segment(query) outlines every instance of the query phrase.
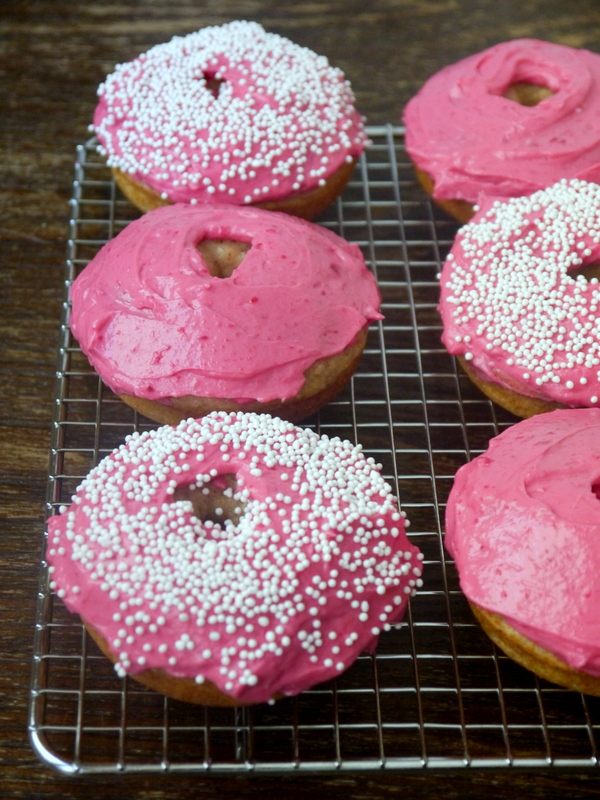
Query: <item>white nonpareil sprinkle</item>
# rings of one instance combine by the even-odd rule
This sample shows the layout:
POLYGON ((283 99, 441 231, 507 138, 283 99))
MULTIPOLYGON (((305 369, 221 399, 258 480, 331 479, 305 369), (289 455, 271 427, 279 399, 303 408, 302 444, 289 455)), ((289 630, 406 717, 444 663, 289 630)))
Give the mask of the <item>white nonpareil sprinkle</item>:
POLYGON ((94 626, 94 609, 107 616, 122 647, 119 670, 136 672, 140 665, 178 668, 189 662, 191 678, 214 681, 232 692, 258 684, 257 670, 266 659, 283 659, 295 666, 301 652, 309 663, 328 664, 334 672, 344 668, 379 631, 382 612, 394 622, 402 615, 404 596, 416 582, 409 576, 422 574, 417 554, 397 532, 402 513, 372 458, 365 458, 360 447, 337 438, 324 437, 267 415, 218 413, 128 437, 127 442, 100 463, 81 484, 70 508, 49 527, 49 538, 54 550, 59 542, 68 544, 63 556, 52 556, 59 589, 68 605, 88 574, 99 594, 83 615, 94 626), (223 496, 240 503, 240 521, 225 520, 222 525, 196 518, 190 500, 171 500, 176 487, 210 482, 234 470, 238 488, 224 490, 223 496), (209 465, 204 473, 198 473, 197 452, 203 452, 209 465), (276 488, 268 494, 262 487, 276 480, 276 488), (290 477, 305 491, 291 491, 290 477), (193 475, 182 469, 187 463, 195 465, 193 475))
POLYGON ((210 27, 156 46, 130 63, 120 64, 98 89, 100 100, 94 127, 109 165, 141 178, 151 178, 147 182, 163 196, 183 199, 176 194, 184 190, 196 196, 225 197, 227 202, 240 204, 277 196, 294 188, 303 190, 324 183, 324 178, 346 160, 347 154, 358 155, 367 141, 361 118, 354 108, 354 96, 341 71, 328 65, 327 59, 280 36, 265 32, 258 23, 238 21, 218 27, 210 27), (214 79, 222 82, 216 95, 206 82, 214 79), (279 181, 287 185, 278 190, 279 181))
POLYGON ((600 355, 600 290, 597 279, 570 274, 573 269, 600 261, 600 186, 579 180, 563 181, 530 196, 494 202, 491 208, 461 229, 443 272, 445 340, 451 352, 462 354, 491 379, 495 370, 528 387, 523 393, 549 397, 569 405, 587 405, 597 402, 600 355))

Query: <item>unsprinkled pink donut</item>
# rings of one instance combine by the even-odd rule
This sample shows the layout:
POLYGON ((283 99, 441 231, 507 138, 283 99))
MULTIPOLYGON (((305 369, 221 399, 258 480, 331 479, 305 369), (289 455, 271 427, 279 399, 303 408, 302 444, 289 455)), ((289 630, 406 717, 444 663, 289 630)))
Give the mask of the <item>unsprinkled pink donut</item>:
POLYGON ((517 39, 500 43, 448 66, 433 75, 409 102, 404 112, 407 150, 426 189, 440 205, 464 223, 471 217, 481 196, 510 197, 525 195, 544 188, 563 178, 600 182, 600 54, 533 39, 517 39))
POLYGON ((71 290, 72 308, 70 326, 81 347, 106 384, 141 413, 162 424, 172 424, 216 410, 266 412, 296 421, 312 414, 341 390, 355 369, 365 345, 369 322, 379 319, 380 293, 359 249, 327 229, 289 215, 255 208, 176 204, 156 209, 131 223, 99 251, 74 282, 71 290), (208 242, 229 242, 232 247, 248 246, 240 264, 227 276, 212 273, 207 255, 198 251, 208 242))
POLYGON ((458 469, 446 509, 446 546, 454 558, 460 579, 460 585, 484 630, 511 658, 543 678, 576 691, 600 696, 600 638, 598 624, 600 553, 597 545, 600 534, 600 505, 597 498, 600 455, 600 409, 562 409, 519 422, 491 440, 487 451, 458 469))

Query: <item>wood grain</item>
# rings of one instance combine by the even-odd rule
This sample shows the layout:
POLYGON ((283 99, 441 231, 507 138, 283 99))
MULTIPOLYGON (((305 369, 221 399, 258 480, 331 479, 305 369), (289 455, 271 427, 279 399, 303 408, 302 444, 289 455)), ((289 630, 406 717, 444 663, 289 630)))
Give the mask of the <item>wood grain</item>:
POLYGON ((27 741, 27 701, 39 555, 43 525, 55 362, 62 294, 62 272, 68 228, 68 208, 75 146, 87 137, 99 82, 115 65, 172 36, 238 18, 256 19, 267 27, 325 55, 345 71, 356 92, 358 105, 371 124, 397 122, 404 105, 428 76, 445 65, 499 41, 518 36, 535 36, 600 52, 600 10, 595 0, 501 0, 311 0, 144 0, 65 3, 46 0, 24 0, 0 4, 0 250, 2 269, 0 328, 3 403, 0 411, 2 491, 0 671, 0 780, 2 798, 122 798, 152 800, 168 798, 241 798, 278 793, 289 799, 309 796, 352 800, 395 797, 498 798, 598 797, 600 784, 595 772, 520 771, 474 772, 351 775, 280 778, 133 777, 83 781, 60 778, 38 763, 27 741))

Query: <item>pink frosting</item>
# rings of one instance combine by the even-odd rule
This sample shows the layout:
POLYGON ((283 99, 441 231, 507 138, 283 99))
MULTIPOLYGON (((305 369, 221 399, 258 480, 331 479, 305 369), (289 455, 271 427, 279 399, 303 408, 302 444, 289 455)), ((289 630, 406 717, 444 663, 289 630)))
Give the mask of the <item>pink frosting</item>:
POLYGON ((98 89, 100 99, 94 115, 94 127, 109 165, 117 167, 174 202, 245 203, 275 200, 317 187, 346 162, 354 160, 363 150, 367 140, 361 115, 354 109, 354 96, 341 71, 328 65, 327 59, 274 34, 266 33, 258 23, 240 21, 208 28, 154 47, 131 62, 119 65, 98 89), (211 80, 221 81, 219 88, 211 88, 211 80))
POLYGON ((600 677, 600 548, 600 501, 597 494, 600 477, 600 409, 567 409, 539 415, 518 423, 491 441, 488 451, 459 470, 448 501, 446 516, 446 546, 455 559, 464 593, 474 603, 505 618, 513 628, 575 668, 600 677))
POLYGON ((530 39, 522 39, 499 44, 447 67, 431 77, 406 107, 404 114, 407 150, 416 165, 434 178, 436 199, 461 199, 476 203, 480 194, 508 197, 528 194, 565 177, 600 182, 600 56, 590 52, 530 39), (531 108, 502 96, 511 85, 520 82, 531 83, 549 88, 554 94, 531 108))
POLYGON ((304 371, 318 359, 341 353, 370 321, 380 319, 378 288, 357 246, 320 227, 290 216, 251 208, 175 205, 155 209, 132 223, 98 253, 73 284, 71 329, 93 366, 113 391, 156 400, 183 395, 265 401, 292 398, 304 384, 304 371), (243 261, 227 279, 211 276, 196 246, 201 240, 226 238, 252 244, 243 261))
POLYGON ((48 554, 52 587, 67 605, 105 638, 116 658, 118 675, 135 674, 156 666, 173 676, 209 680, 228 695, 247 702, 262 702, 279 693, 293 695, 316 683, 340 675, 364 649, 376 645, 378 634, 401 620, 409 598, 421 584, 422 554, 406 539, 404 517, 372 458, 365 458, 360 447, 337 438, 329 439, 267 415, 219 413, 131 437, 92 471, 79 488, 69 509, 49 519, 48 554), (234 474, 238 485, 232 498, 244 508, 239 521, 218 526, 195 517, 190 501, 172 499, 178 486, 219 485, 220 476, 234 474))
POLYGON ((573 276, 572 270, 600 262, 600 186, 580 181, 563 181, 530 196, 498 201, 488 198, 473 219, 460 230, 442 271, 440 309, 444 327, 442 339, 451 354, 463 356, 479 377, 522 394, 573 407, 595 405, 600 398, 600 288, 596 277, 588 281, 583 275, 573 276))

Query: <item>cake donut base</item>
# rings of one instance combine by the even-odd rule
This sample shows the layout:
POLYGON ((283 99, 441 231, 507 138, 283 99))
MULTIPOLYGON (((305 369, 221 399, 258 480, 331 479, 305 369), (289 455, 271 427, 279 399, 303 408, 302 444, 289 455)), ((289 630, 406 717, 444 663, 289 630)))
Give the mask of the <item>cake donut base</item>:
MULTIPOLYGON (((344 190, 354 170, 356 163, 354 159, 350 162, 345 163, 325 181, 324 185, 274 201, 268 201, 250 205, 268 210, 284 212, 310 221, 325 210, 344 190)), ((161 197, 159 193, 133 178, 128 174, 117 168, 111 168, 115 181, 125 196, 138 208, 144 213, 158 207, 171 204, 170 200, 161 197)))
MULTIPOLYGON (((214 684, 209 681, 199 684, 190 678, 172 677, 161 669, 153 668, 137 674, 129 676, 144 686, 176 700, 202 705, 225 707, 245 706, 249 704, 229 696, 219 690, 214 684)), ((118 663, 106 641, 91 625, 85 624, 86 631, 101 651, 113 664, 118 663)))
POLYGON ((433 180, 428 173, 420 169, 413 163, 414 170, 419 183, 431 199, 447 213, 462 223, 466 223, 475 215, 475 210, 472 204, 468 201, 457 199, 439 199, 434 196, 435 185, 433 180))
POLYGON ((228 399, 187 396, 170 398, 168 405, 162 402, 125 394, 119 395, 123 401, 143 415, 161 424, 176 424, 190 417, 198 418, 206 415, 213 411, 267 413, 294 422, 304 419, 310 416, 336 396, 344 387, 356 369, 367 340, 367 330, 363 329, 353 342, 339 354, 316 361, 305 373, 305 382, 299 393, 287 400, 275 400, 267 402, 255 401, 243 404, 228 399))
POLYGON ((525 419, 540 414, 568 407, 561 404, 545 401, 538 398, 529 397, 513 390, 488 381, 482 378, 469 366, 469 362, 462 356, 456 356, 463 370, 477 388, 493 401, 514 415, 525 419))
POLYGON ((600 678, 593 676, 570 667, 563 661, 545 649, 537 645, 510 626, 501 615, 488 611, 469 601, 473 613, 487 635, 507 656, 539 677, 568 689, 600 697, 600 678))

